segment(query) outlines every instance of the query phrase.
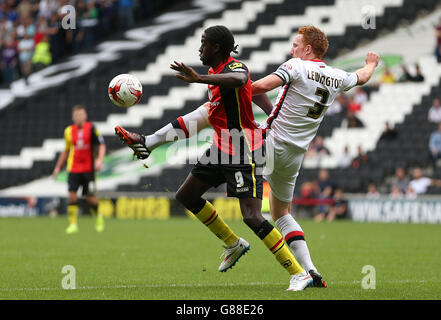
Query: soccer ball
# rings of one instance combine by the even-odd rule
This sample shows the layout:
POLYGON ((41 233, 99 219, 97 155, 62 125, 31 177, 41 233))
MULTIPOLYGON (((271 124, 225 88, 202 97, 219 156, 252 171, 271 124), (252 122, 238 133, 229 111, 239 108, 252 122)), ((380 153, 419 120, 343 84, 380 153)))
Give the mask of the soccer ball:
POLYGON ((116 105, 120 107, 130 107, 136 104, 140 101, 142 94, 142 86, 139 80, 135 76, 128 74, 120 74, 112 79, 110 83, 109 82, 108 92, 110 100, 116 105))

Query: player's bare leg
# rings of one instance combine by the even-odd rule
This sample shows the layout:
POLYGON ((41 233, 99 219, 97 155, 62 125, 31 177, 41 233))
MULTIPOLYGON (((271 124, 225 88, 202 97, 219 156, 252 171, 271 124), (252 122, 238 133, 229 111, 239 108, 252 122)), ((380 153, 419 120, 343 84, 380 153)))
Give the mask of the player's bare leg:
POLYGON ((303 267, 313 278, 313 286, 318 287, 327 287, 326 283, 322 280, 322 276, 318 272, 311 259, 307 244, 306 243, 303 231, 301 227, 290 213, 291 203, 279 200, 271 191, 270 196, 270 211, 273 219, 279 230, 281 230, 286 242, 293 251, 295 256, 303 267))
POLYGON ((249 244, 243 239, 238 237, 216 212, 214 206, 209 202, 202 198, 202 195, 212 187, 211 185, 199 179, 191 173, 190 173, 185 181, 176 193, 176 199, 197 217, 203 224, 209 228, 211 232, 224 242, 225 251, 224 252, 225 258, 222 262, 219 268, 221 272, 225 271, 232 267, 249 248, 249 244))
POLYGON ((68 197, 67 216, 68 214, 69 225, 65 232, 68 234, 73 234, 78 232, 79 231, 78 224, 78 203, 77 192, 75 191, 69 191, 68 197))

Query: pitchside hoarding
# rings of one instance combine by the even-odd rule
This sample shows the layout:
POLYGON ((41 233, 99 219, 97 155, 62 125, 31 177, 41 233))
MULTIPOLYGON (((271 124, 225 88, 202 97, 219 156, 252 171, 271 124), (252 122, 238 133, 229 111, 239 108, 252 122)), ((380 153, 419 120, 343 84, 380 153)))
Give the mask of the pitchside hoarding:
MULTIPOLYGON (((387 198, 373 199, 368 199, 358 196, 347 197, 349 210, 348 218, 356 222, 387 223, 441 223, 441 200, 433 197, 423 197, 416 199, 391 199, 387 198)), ((169 196, 149 196, 143 197, 138 196, 132 197, 127 196, 104 198, 100 198, 100 210, 106 218, 129 219, 167 219, 174 216, 194 216, 174 199, 169 196)), ((32 217, 42 215, 48 215, 53 216, 66 214, 67 199, 55 197, 51 198, 42 198, 28 197, 26 198, 0 198, 0 217, 32 217)), ((237 199, 220 196, 207 199, 212 202, 221 216, 227 220, 238 220, 242 219, 240 208, 237 199)), ((86 201, 82 200, 79 205, 81 213, 87 215, 89 211, 86 201)), ((293 212, 297 212, 294 207, 293 212)))

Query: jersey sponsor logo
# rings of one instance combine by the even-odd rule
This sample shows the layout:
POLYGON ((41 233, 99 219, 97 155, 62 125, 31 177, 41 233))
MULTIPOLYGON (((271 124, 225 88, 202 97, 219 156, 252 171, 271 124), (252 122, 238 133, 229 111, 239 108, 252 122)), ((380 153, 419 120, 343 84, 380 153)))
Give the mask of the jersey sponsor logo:
POLYGON ((243 192, 247 192, 249 191, 249 187, 240 187, 242 188, 238 188, 237 187, 236 192, 240 193, 243 192))
POLYGON ((236 68, 231 71, 235 72, 246 72, 246 70, 242 68, 236 68))
POLYGON ((228 67, 232 70, 236 69, 237 68, 243 67, 243 64, 238 62, 234 62, 230 64, 229 65, 228 67))

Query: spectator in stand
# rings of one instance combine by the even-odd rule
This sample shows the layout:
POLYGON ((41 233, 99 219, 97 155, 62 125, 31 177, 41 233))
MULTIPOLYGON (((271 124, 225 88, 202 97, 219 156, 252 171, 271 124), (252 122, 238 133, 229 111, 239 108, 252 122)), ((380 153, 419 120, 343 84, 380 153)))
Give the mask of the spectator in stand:
POLYGON ((324 141, 323 137, 319 136, 316 136, 315 141, 315 142, 313 145, 313 155, 317 156, 330 155, 330 151, 324 145, 324 141))
POLYGON ((347 144, 344 148, 344 150, 337 161, 337 165, 339 168, 343 168, 347 167, 351 164, 352 160, 352 157, 349 152, 349 147, 347 144))
POLYGON ((33 68, 35 71, 39 71, 51 64, 52 60, 52 58, 50 48, 49 38, 46 34, 39 43, 35 46, 34 53, 32 59, 33 68))
POLYGON ((394 75, 393 75, 388 67, 385 67, 384 73, 382 74, 381 79, 380 78, 381 83, 386 84, 395 83, 396 81, 394 75))
POLYGON ((55 12, 57 12, 58 7, 58 3, 57 0, 40 0, 39 5, 39 11, 38 15, 41 16, 42 16, 47 19, 55 12))
POLYGON ((329 171, 325 169, 320 169, 318 175, 317 186, 318 184, 318 198, 321 203, 319 206, 319 212, 325 215, 327 211, 329 206, 325 203, 330 201, 331 199, 332 201, 332 197, 334 189, 334 185, 330 179, 329 175, 329 171))
POLYGON ((412 77, 409 72, 406 66, 403 64, 401 67, 402 73, 398 81, 399 82, 405 82, 412 81, 412 77))
POLYGON ((385 124, 385 128, 379 139, 380 140, 386 140, 390 141, 395 140, 398 136, 398 132, 394 129, 391 128, 389 122, 386 122, 385 124))
POLYGON ((34 24, 33 20, 31 16, 24 16, 26 17, 21 17, 20 20, 22 22, 18 27, 16 31, 19 38, 25 37, 24 36, 25 32, 26 33, 31 37, 33 37, 36 31, 36 28, 34 24))
POLYGON ((1 67, 3 71, 3 81, 8 84, 14 81, 18 78, 18 52, 16 46, 15 39, 11 36, 6 42, 3 48, 1 58, 1 67))
POLYGON ((416 74, 413 78, 412 76, 412 81, 415 82, 423 82, 425 78, 424 77, 422 74, 419 64, 416 64, 415 66, 416 72, 416 74))
POLYGON ((395 176, 392 182, 392 186, 391 189, 396 188, 398 189, 400 193, 405 194, 409 184, 409 179, 406 175, 405 169, 400 167, 395 170, 395 176))
POLYGON ((6 3, 4 1, 0 1, 0 21, 5 21, 7 17, 7 12, 6 3))
POLYGON ((16 4, 15 0, 6 0, 7 15, 7 19, 10 21, 18 21, 19 16, 17 11, 16 4))
MULTIPOLYGON (((110 0, 104 0, 101 2, 99 15, 100 19, 100 36, 106 36, 111 33, 112 29, 116 28, 115 27, 114 21, 113 17, 116 15, 117 9, 115 2, 116 1, 110 0)), ((141 3, 150 2, 148 1, 141 1, 141 3)))
POLYGON ((418 196, 419 195, 426 193, 430 185, 431 186, 441 187, 441 182, 440 180, 432 179, 427 177, 423 177, 423 173, 421 169, 416 167, 413 171, 413 178, 409 183, 408 190, 408 194, 412 195, 412 193, 418 196))
POLYGON ((403 198, 403 194, 397 186, 393 186, 389 195, 389 198, 392 199, 401 199, 403 198))
POLYGON ((342 189, 338 188, 337 188, 334 193, 333 197, 333 202, 330 206, 329 211, 326 213, 320 213, 315 216, 314 219, 316 222, 320 222, 324 220, 325 219, 329 222, 330 222, 336 219, 342 219, 347 217, 348 207, 347 202, 344 198, 344 194, 342 189))
POLYGON ((376 199, 380 198, 380 194, 377 190, 376 185, 371 183, 371 184, 368 185, 368 191, 366 195, 366 198, 369 199, 376 199))
POLYGON ((58 19, 58 15, 55 11, 50 17, 48 21, 46 33, 49 37, 50 41, 51 54, 54 62, 58 61, 62 54, 61 46, 62 42, 62 34, 61 34, 59 25, 60 23, 58 19))
POLYGON ((329 149, 324 146, 324 142, 323 137, 319 136, 316 136, 311 142, 307 151, 305 155, 306 158, 314 158, 319 157, 325 155, 329 155, 330 153, 329 149))
POLYGON ((364 126, 361 120, 357 117, 356 116, 354 112, 348 110, 346 119, 344 119, 342 123, 342 127, 353 128, 357 128, 364 127, 364 126))
POLYGON ((27 0, 21 0, 17 7, 17 11, 20 17, 23 17, 30 16, 30 17, 34 16, 35 6, 31 1, 27 0))
POLYGON ((438 25, 437 25, 435 30, 436 38, 435 56, 436 56, 438 64, 439 63, 441 63, 441 19, 438 25))
POLYGON ((351 166, 354 168, 358 168, 362 165, 368 162, 368 157, 366 153, 364 153, 361 147, 361 145, 359 145, 357 149, 358 153, 357 157, 353 159, 351 166))
MULTIPOLYGON (((125 0, 0 0, 0 57, 3 63, 3 55, 4 51, 10 52, 10 47, 6 45, 7 39, 12 38, 21 40, 26 33, 33 39, 36 47, 45 47, 39 45, 45 34, 49 37, 49 44, 51 61, 56 62, 63 57, 84 48, 88 48, 97 42, 100 36, 105 36, 111 34, 119 28, 132 28, 135 24, 135 19, 148 17, 153 15, 155 11, 166 5, 155 0, 141 1, 125 0), (64 16, 62 8, 67 5, 75 6, 77 19, 76 24, 76 30, 66 29, 61 28, 61 22, 64 16), (137 16, 133 15, 136 10, 137 16)), ((0 82, 10 81, 18 78, 18 70, 24 71, 18 64, 7 75, 2 66, 0 73, 6 75, 5 79, 0 78, 0 82)), ((46 64, 44 63, 38 65, 37 70, 46 64)), ((14 40, 17 48, 18 42, 14 40)), ((8 66, 8 71, 12 68, 8 66)))
POLYGON ((39 43, 47 32, 48 30, 48 21, 43 17, 39 17, 37 20, 36 26, 36 30, 34 36, 34 43, 35 45, 39 43))
POLYGON ((429 109, 428 116, 428 121, 432 123, 441 123, 441 104, 439 99, 437 98, 436 97, 433 101, 432 107, 429 109))
POLYGON ((302 210, 306 211, 310 216, 314 215, 315 206, 316 204, 316 200, 318 196, 316 192, 317 191, 317 187, 315 184, 315 182, 311 182, 307 181, 307 182, 302 183, 300 187, 300 197, 293 200, 296 202, 296 206, 298 210, 302 210))
POLYGON ((32 59, 34 47, 34 40, 29 34, 25 32, 23 39, 20 40, 18 44, 19 60, 20 64, 21 74, 24 78, 26 82, 27 81, 27 77, 31 74, 32 70, 32 59))
POLYGON ((401 66, 402 70, 402 74, 399 79, 399 82, 422 82, 424 81, 424 77, 419 66, 419 64, 415 64, 415 72, 416 70, 415 76, 412 76, 405 65, 403 65, 401 66))
POLYGON ((134 5, 134 1, 132 0, 119 0, 119 16, 120 26, 123 28, 132 28, 135 26, 134 19, 134 15, 133 11, 134 5))
POLYGON ((354 112, 352 113, 357 114, 360 110, 361 112, 361 105, 355 101, 355 97, 351 95, 350 97, 349 95, 349 102, 347 106, 347 111, 350 112, 354 112))
POLYGON ((437 161, 441 156, 441 123, 438 124, 438 129, 431 134, 429 141, 429 147, 430 153, 432 160, 433 168, 435 169, 437 165, 437 161))
POLYGON ((360 107, 364 107, 363 106, 368 100, 368 96, 366 92, 362 87, 358 86, 356 88, 356 92, 354 96, 354 102, 360 105, 360 107))

